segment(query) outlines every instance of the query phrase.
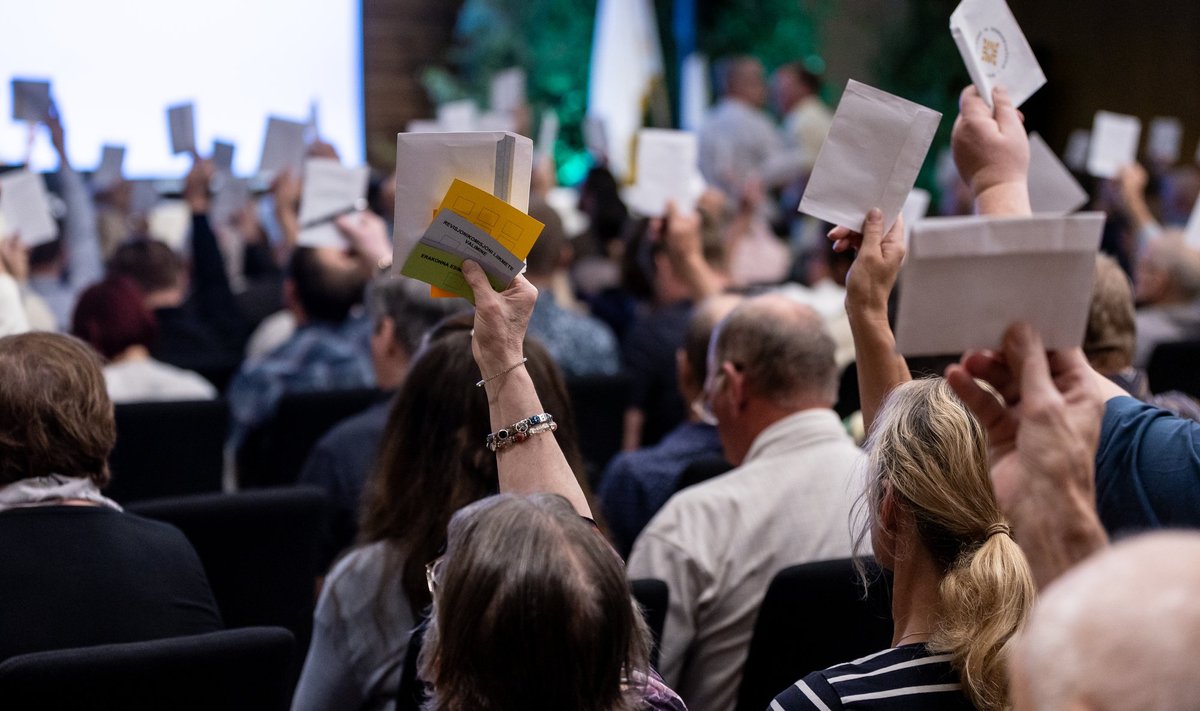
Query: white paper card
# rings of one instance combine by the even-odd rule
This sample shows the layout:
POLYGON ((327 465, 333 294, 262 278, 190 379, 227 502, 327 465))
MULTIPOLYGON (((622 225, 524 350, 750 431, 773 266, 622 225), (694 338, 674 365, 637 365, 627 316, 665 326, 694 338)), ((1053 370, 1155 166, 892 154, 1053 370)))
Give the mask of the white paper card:
POLYGON ((926 217, 933 196, 926 190, 919 188, 914 188, 906 198, 901 211, 904 221, 904 242, 907 246, 914 224, 926 217))
POLYGON ((678 209, 691 210, 703 190, 703 183, 698 166, 698 141, 694 132, 660 129, 643 129, 638 132, 635 160, 635 183, 626 190, 623 196, 631 209, 644 216, 657 217, 665 215, 667 201, 673 201, 678 209))
POLYGON ((1185 229, 1184 236, 1185 244, 1193 249, 1200 250, 1200 199, 1198 199, 1194 206, 1185 229))
POLYGON ((799 207, 799 211, 830 223, 860 231, 870 209, 877 207, 883 211, 886 230, 892 226, 913 186, 928 151, 941 118, 940 113, 858 82, 850 80, 835 113, 833 122, 817 159, 799 207))
POLYGON ((475 126, 473 130, 480 131, 498 131, 503 132, 516 131, 516 120, 512 114, 503 112, 490 111, 479 115, 475 121, 475 126))
POLYGON ((1109 179, 1115 178, 1121 169, 1136 162, 1141 130, 1141 121, 1136 117, 1099 110, 1095 116, 1088 153, 1087 170, 1092 176, 1109 179))
POLYGON ((548 109, 542 113, 542 119, 538 133, 535 151, 538 155, 553 158, 560 127, 557 112, 552 109, 548 109))
POLYGON ((172 154, 191 153, 196 151, 194 116, 194 104, 189 102, 168 107, 167 114, 171 145, 172 154))
POLYGON ((336 218, 364 207, 369 178, 369 168, 365 166, 352 168, 343 166, 337 161, 329 159, 311 159, 305 162, 302 194, 298 219, 301 227, 298 242, 301 246, 326 247, 342 247, 346 244, 335 224, 336 218))
MULTIPOLYGON (((534 147, 530 139, 510 133, 488 132, 466 133, 402 133, 397 135, 397 145, 394 250, 397 255, 407 255, 429 227, 436 211, 456 178, 503 199, 520 210, 528 211, 534 147)), ((396 259, 396 269, 402 266, 403 260, 396 259)))
POLYGON ((302 168, 306 151, 305 133, 307 128, 305 123, 272 116, 268 119, 259 168, 259 172, 273 175, 285 170, 290 170, 295 176, 302 168))
POLYGON ((1069 168, 1077 173, 1082 173, 1086 172, 1088 156, 1091 138, 1091 132, 1086 129, 1077 129, 1071 132, 1064 155, 1064 162, 1069 168))
POLYGON ((1040 333, 1048 350, 1078 347, 1084 338, 1091 297, 1095 255, 1098 249, 1105 218, 1104 213, 1081 213, 1069 216, 997 219, 984 217, 931 218, 916 224, 901 277, 896 322, 897 351, 910 356, 958 354, 971 349, 998 349, 1005 331, 1014 322, 1028 322, 1040 333))
POLYGON ((103 145, 100 163, 92 175, 92 184, 95 189, 102 191, 108 189, 121 180, 123 172, 123 162, 126 150, 125 146, 111 145, 103 145))
POLYGON ((406 126, 406 132, 411 133, 435 133, 444 132, 444 130, 439 122, 435 119, 415 119, 408 122, 406 126))
POLYGON ((1028 42, 1006 2, 1002 0, 963 0, 951 15, 949 28, 975 86, 990 108, 992 104, 992 91, 995 86, 1002 85, 1007 88, 1014 104, 1019 107, 1046 83, 1046 78, 1028 42))
POLYGON ((492 111, 510 113, 518 109, 526 103, 526 75, 524 69, 517 67, 513 67, 497 72, 492 78, 490 84, 490 107, 492 111))
POLYGON ((491 276, 506 284, 511 282, 525 267, 525 262, 521 260, 505 246, 466 218, 448 209, 439 211, 421 238, 421 242, 462 259, 473 259, 491 276))
POLYGON ((1173 165, 1180 158, 1184 128, 1180 119, 1172 117, 1157 117, 1150 122, 1147 146, 1147 153, 1151 159, 1159 163, 1173 165))
POLYGON ((437 119, 443 131, 450 132, 470 132, 475 131, 478 118, 478 109, 475 103, 469 100, 462 100, 444 103, 437 108, 437 119))
POLYGON ((13 79, 11 83, 12 97, 12 116, 14 121, 44 122, 49 116, 51 102, 49 81, 13 79))
POLYGON ((221 175, 230 176, 233 174, 233 164, 235 145, 229 142, 217 140, 213 142, 212 157, 214 172, 221 175))
POLYGON ((1030 155, 1028 182, 1031 206, 1033 214, 1062 215, 1072 213, 1085 205, 1088 201, 1088 195, 1064 164, 1060 161, 1043 139, 1036 132, 1029 135, 1030 155))
POLYGON ((0 175, 0 211, 4 216, 9 233, 6 238, 16 233, 25 247, 33 247, 54 240, 58 235, 58 228, 53 216, 43 177, 27 170, 19 170, 0 175))

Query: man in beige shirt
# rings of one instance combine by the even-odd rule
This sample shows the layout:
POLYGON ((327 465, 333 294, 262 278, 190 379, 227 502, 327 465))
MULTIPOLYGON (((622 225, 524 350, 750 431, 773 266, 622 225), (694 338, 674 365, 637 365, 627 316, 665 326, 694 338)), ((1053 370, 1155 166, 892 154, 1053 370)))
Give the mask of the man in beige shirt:
POLYGON ((680 693, 692 711, 732 711, 759 606, 772 577, 783 568, 802 563, 850 556, 852 547, 851 508, 859 492, 863 458, 833 411, 837 382, 833 343, 814 310, 776 294, 748 300, 730 315, 714 337, 706 390, 726 456, 737 467, 726 474, 683 491, 671 498, 638 538, 628 562, 629 578, 658 578, 668 583, 670 602, 661 645, 660 672, 668 684, 680 693))
POLYGON ((773 91, 778 110, 783 118, 784 139, 789 149, 798 153, 798 162, 805 176, 811 171, 832 123, 833 113, 822 101, 819 95, 821 88, 821 78, 805 69, 801 63, 792 63, 778 67, 773 76, 773 91))

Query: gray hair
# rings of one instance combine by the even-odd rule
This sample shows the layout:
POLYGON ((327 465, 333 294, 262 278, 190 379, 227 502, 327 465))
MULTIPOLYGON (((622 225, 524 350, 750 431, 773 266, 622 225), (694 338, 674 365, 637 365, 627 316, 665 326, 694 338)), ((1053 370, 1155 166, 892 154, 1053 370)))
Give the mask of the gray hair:
POLYGON ((425 283, 405 277, 383 277, 375 280, 368 287, 367 303, 372 320, 377 324, 384 318, 389 318, 395 323, 395 341, 410 355, 416 354, 421 346, 424 335, 445 317, 469 309, 469 305, 460 299, 444 298, 433 298, 430 294, 430 287, 425 283))
POLYGON ((1168 230, 1159 238, 1147 243, 1142 258, 1165 272, 1173 286, 1188 299, 1200 298, 1200 255, 1184 242, 1182 233, 1177 230, 1168 230))
POLYGON ((835 344, 827 332, 822 319, 813 309, 782 296, 769 294, 747 300, 731 312, 714 335, 715 364, 731 361, 745 373, 748 388, 756 395, 785 408, 802 399, 815 397, 832 403, 836 400, 838 376, 835 358, 835 344))
POLYGON ((1195 669, 1195 658, 1200 649, 1200 607, 1194 597, 1200 578, 1200 534, 1165 531, 1131 538, 1088 560, 1066 574, 1044 592, 1020 638, 1013 673, 1023 679, 1030 711, 1068 708, 1072 702, 1084 701, 1095 710, 1183 711, 1195 709, 1200 696, 1200 676, 1195 669))

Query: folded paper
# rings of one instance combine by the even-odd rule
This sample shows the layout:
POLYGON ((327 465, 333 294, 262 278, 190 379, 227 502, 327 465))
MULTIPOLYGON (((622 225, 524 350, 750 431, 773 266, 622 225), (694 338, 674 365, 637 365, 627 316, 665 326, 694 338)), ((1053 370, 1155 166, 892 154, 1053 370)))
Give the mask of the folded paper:
POLYGON ((1060 215, 1072 213, 1088 203, 1088 195, 1064 164, 1057 157, 1039 134, 1032 132, 1029 136, 1030 150, 1030 159, 1028 181, 1031 207, 1034 214, 1060 215))
POLYGON ((1110 179, 1116 177, 1121 169, 1136 162, 1141 130, 1141 121, 1136 117, 1100 111, 1096 113, 1090 139, 1087 166, 1088 173, 1096 177, 1110 179))
POLYGON ((1091 298, 1095 258, 1105 219, 1104 213, 1081 213, 1069 216, 1016 218, 959 217, 926 219, 915 225, 900 282, 896 321, 897 351, 909 356, 958 354, 971 349, 997 349, 1009 324, 1026 321, 1039 331, 1048 350, 1076 347, 1083 342, 1091 298))
POLYGON ((26 170, 19 170, 0 175, 0 211, 3 215, 8 232, 3 238, 19 235, 22 246, 33 247, 52 241, 58 236, 58 227, 54 219, 44 181, 40 175, 26 170))
POLYGON ((882 209, 886 228, 890 229, 914 185, 941 118, 940 113, 893 95, 851 80, 836 110, 833 122, 816 162, 799 207, 799 211, 830 223, 860 231, 867 213, 873 208, 882 209))
POLYGON ((1015 106, 1020 106, 1046 83, 1046 78, 1026 38, 1007 4, 1004 0, 963 0, 950 16, 950 27, 952 35, 975 86, 988 105, 992 107, 992 89, 997 86, 1005 86, 1015 106))
POLYGON ((335 223, 337 218, 364 208, 369 176, 369 167, 345 167, 335 160, 327 159, 310 159, 304 165, 302 194, 298 219, 301 228, 298 239, 300 246, 325 247, 342 247, 346 245, 335 223))

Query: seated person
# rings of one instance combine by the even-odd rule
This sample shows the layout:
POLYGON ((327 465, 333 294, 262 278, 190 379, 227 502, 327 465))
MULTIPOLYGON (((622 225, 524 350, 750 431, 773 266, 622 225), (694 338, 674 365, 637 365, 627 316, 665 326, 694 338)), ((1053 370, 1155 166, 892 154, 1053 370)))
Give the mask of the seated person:
POLYGON ((85 344, 64 335, 32 333, 0 338, 0 474, 0 589, 4 589, 4 605, 0 606, 0 660, 19 654, 73 647, 138 641, 218 631, 223 627, 201 563, 185 537, 174 527, 127 514, 100 492, 110 477, 107 460, 116 438, 112 404, 106 393, 99 357, 85 344))
MULTIPOLYGON (((358 514, 363 487, 376 460, 392 403, 383 401, 340 423, 323 436, 309 455, 299 477, 299 483, 317 485, 326 491, 334 507, 333 522, 334 552, 351 543, 358 526, 358 514)), ((368 289, 368 309, 374 325, 371 340, 371 353, 377 385, 382 390, 395 391, 402 385, 410 364, 419 351, 426 333, 443 318, 468 306, 464 301, 458 299, 432 298, 427 284, 403 277, 377 279, 368 289)))
POLYGON ((284 286, 285 301, 300 327, 290 338, 263 358, 245 362, 231 382, 228 392, 232 416, 231 443, 238 448, 248 433, 272 417, 281 398, 286 394, 327 390, 366 388, 376 385, 369 351, 360 342, 358 320, 351 315, 352 309, 362 301, 366 280, 359 262, 347 252, 336 248, 297 247, 292 253, 284 286))
POLYGON ((600 481, 599 492, 605 519, 618 552, 627 557, 638 534, 678 488, 681 476, 690 465, 699 461, 722 460, 722 449, 716 426, 703 413, 703 397, 709 340, 715 327, 739 301, 734 296, 714 296, 700 303, 693 313, 683 347, 676 352, 678 388, 683 400, 690 405, 686 420, 665 436, 658 444, 634 451, 618 453, 609 463, 600 481))
POLYGON ((198 374, 163 363, 150 356, 158 331, 154 315, 144 306, 140 292, 131 282, 120 277, 112 277, 85 290, 80 296, 73 319, 72 334, 89 344, 106 359, 104 374, 109 396, 115 403, 154 401, 212 400, 217 394, 215 387, 198 374))
MULTIPOLYGON (((470 316, 456 317, 430 334, 430 342, 415 359, 394 400, 376 464, 365 491, 359 531, 359 545, 337 563, 325 581, 315 615, 313 636, 292 709, 387 709, 396 696, 412 629, 426 614, 430 599, 424 568, 445 546, 447 524, 455 510, 497 492, 496 460, 477 433, 488 431, 488 394, 474 384, 483 377, 471 354, 470 316)), ((523 354, 529 358, 523 367, 545 393, 547 407, 561 423, 556 435, 580 477, 583 469, 571 417, 569 399, 559 372, 541 344, 526 342, 523 354)))

